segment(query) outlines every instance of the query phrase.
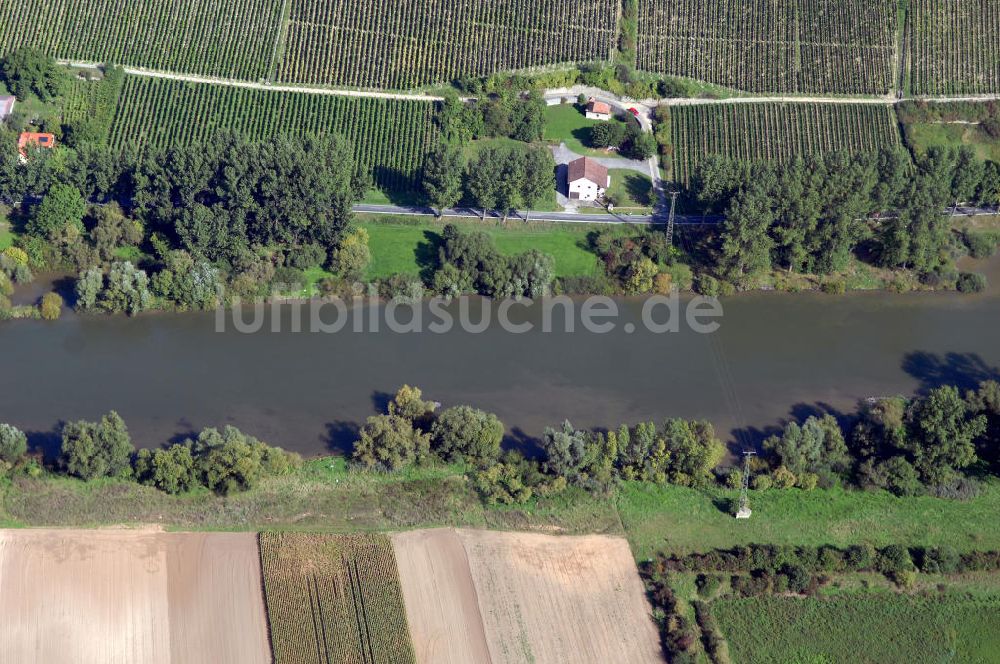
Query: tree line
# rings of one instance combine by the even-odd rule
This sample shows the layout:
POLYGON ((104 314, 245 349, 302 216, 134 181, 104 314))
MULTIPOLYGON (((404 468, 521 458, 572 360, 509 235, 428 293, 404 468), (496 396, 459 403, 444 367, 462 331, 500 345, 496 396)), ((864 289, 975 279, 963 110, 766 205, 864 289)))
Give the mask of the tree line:
POLYGON ((725 220, 711 248, 715 275, 740 287, 749 287, 762 275, 776 268, 799 273, 828 274, 845 271, 862 246, 877 266, 913 270, 932 286, 949 280, 953 286, 958 277, 952 263, 956 235, 950 232, 951 220, 942 213, 946 208, 967 202, 995 205, 1000 199, 1000 167, 994 162, 980 162, 971 148, 949 149, 934 147, 913 162, 904 150, 894 149, 872 154, 831 153, 821 156, 797 157, 784 164, 742 162, 719 157, 710 158, 700 166, 692 182, 692 194, 707 211, 725 213, 725 220))
MULTIPOLYGON (((228 425, 224 429, 206 428, 192 438, 163 448, 136 450, 124 421, 116 412, 111 411, 96 422, 82 420, 63 423, 60 428, 61 451, 51 468, 57 472, 86 481, 104 478, 135 481, 172 494, 186 492, 202 486, 221 495, 252 489, 264 477, 289 473, 301 464, 300 456, 268 445, 228 425)), ((40 457, 28 455, 28 436, 11 425, 0 423, 0 468, 9 473, 22 473, 36 478, 44 471, 40 457)))
MULTIPOLYGON (((463 405, 437 413, 437 403, 424 399, 419 389, 404 386, 389 404, 386 412, 369 418, 361 429, 352 457, 363 467, 389 471, 436 460, 467 463, 476 486, 488 502, 520 503, 534 495, 555 493, 570 485, 605 493, 624 480, 699 487, 724 486, 737 490, 743 483, 742 469, 722 465, 726 450, 709 422, 676 418, 609 429, 580 430, 567 423, 546 429, 538 444, 541 456, 529 459, 516 450, 502 450, 504 426, 493 414, 463 405)), ((995 444, 1000 435, 1000 382, 987 381, 963 395, 955 386, 943 386, 913 398, 896 397, 865 402, 857 412, 841 421, 829 414, 789 423, 763 442, 761 452, 751 466, 750 486, 756 491, 823 488, 849 486, 864 490, 883 489, 902 496, 929 494, 945 498, 967 498, 978 494, 978 484, 972 475, 1000 473, 1000 455, 995 444)))

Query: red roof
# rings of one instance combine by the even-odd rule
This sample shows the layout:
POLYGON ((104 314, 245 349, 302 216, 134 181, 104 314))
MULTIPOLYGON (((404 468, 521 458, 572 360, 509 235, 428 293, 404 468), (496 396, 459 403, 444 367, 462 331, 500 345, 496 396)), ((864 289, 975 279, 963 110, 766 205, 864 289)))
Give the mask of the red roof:
POLYGON ((583 179, 587 179, 602 187, 606 187, 608 183, 608 169, 594 160, 584 157, 569 163, 568 168, 568 182, 572 182, 583 179))
POLYGON ((27 132, 22 132, 18 141, 18 148, 21 155, 27 157, 27 152, 26 148, 30 145, 41 147, 50 148, 55 147, 55 138, 53 134, 49 133, 27 132))
POLYGON ((590 100, 587 106, 587 112, 610 115, 611 111, 610 105, 604 102, 590 100))

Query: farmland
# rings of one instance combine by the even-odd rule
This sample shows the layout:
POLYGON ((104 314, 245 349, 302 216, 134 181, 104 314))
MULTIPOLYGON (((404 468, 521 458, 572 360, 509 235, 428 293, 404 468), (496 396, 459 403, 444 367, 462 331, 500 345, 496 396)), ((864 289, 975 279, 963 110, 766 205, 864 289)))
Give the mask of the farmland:
POLYGON ((894 87, 893 62, 897 27, 896 0, 795 0, 791 2, 712 0, 641 0, 638 31, 638 69, 691 78, 750 92, 888 94, 894 87))
POLYGON ((329 535, 282 533, 261 533, 260 554, 275 664, 314 662, 404 663, 415 661, 409 637, 396 563, 389 537, 382 535, 329 535))
POLYGON ((675 107, 671 111, 673 157, 672 161, 674 180, 687 183, 699 163, 708 155, 717 154, 741 160, 785 160, 795 155, 818 154, 838 150, 857 152, 867 152, 898 144, 900 139, 895 116, 890 107, 877 105, 764 104, 735 104, 675 107))
POLYGON ((159 0, 148 2, 122 2, 118 0, 6 0, 0 4, 0 54, 22 45, 39 48, 56 57, 136 66, 214 76, 253 79, 269 76, 275 46, 281 27, 281 3, 270 0, 159 0))
POLYGON ((393 536, 407 611, 419 664, 497 664, 574 662, 580 664, 603 664, 607 662, 629 662, 635 664, 662 662, 658 641, 637 570, 625 540, 601 536, 575 537, 469 530, 441 529, 401 533, 393 536))
POLYGON ((54 664, 87 662, 130 663, 255 664, 269 661, 266 616, 260 589, 260 566, 254 534, 165 533, 146 530, 81 531, 77 530, 0 531, 0 646, 5 661, 27 664, 54 664))
POLYGON ((775 597, 717 600, 710 605, 727 640, 734 662, 797 662, 845 661, 873 663, 935 661, 983 662, 994 661, 1000 646, 997 629, 1000 618, 1000 599, 953 597, 947 595, 918 598, 890 593, 819 599, 775 597))
POLYGON ((374 88, 404 89, 431 83, 447 83, 459 78, 564 62, 609 60, 617 40, 618 0, 583 0, 579 2, 496 0, 468 3, 452 0, 424 3, 389 0, 373 11, 370 4, 337 0, 292 0, 284 52, 278 74, 279 81, 374 88))
POLYGON ((910 0, 905 35, 910 94, 935 95, 995 93, 1000 90, 1000 0, 910 0))
POLYGON ((222 129, 244 132, 257 139, 280 133, 294 134, 336 132, 353 144, 358 167, 373 169, 376 184, 387 190, 400 190, 412 187, 425 155, 437 141, 437 130, 433 121, 434 105, 428 102, 349 97, 316 94, 281 92, 132 76, 126 78, 111 133, 113 147, 162 148, 210 140, 213 134, 222 129))

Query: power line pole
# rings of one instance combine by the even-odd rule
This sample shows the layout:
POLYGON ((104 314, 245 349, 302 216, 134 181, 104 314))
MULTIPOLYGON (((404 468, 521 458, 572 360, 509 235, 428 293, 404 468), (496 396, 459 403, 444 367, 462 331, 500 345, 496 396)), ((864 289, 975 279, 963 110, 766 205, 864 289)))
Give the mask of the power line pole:
POLYGON ((666 231, 668 246, 672 246, 675 218, 675 206, 678 193, 677 191, 671 192, 671 205, 667 225, 667 231, 666 231))
POLYGON ((752 513, 749 504, 748 490, 749 488, 750 462, 750 458, 756 453, 752 451, 744 452, 745 461, 743 471, 741 492, 738 510, 736 513, 736 519, 749 519, 752 513))

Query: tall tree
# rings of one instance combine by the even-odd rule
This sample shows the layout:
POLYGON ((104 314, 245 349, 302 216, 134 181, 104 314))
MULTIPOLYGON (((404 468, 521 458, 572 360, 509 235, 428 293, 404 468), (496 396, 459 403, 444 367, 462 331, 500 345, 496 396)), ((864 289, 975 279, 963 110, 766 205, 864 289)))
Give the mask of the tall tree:
POLYGON ((428 156, 423 173, 423 187, 431 206, 437 210, 439 216, 445 208, 452 207, 461 200, 463 183, 464 159, 460 145, 442 142, 436 150, 428 156))

